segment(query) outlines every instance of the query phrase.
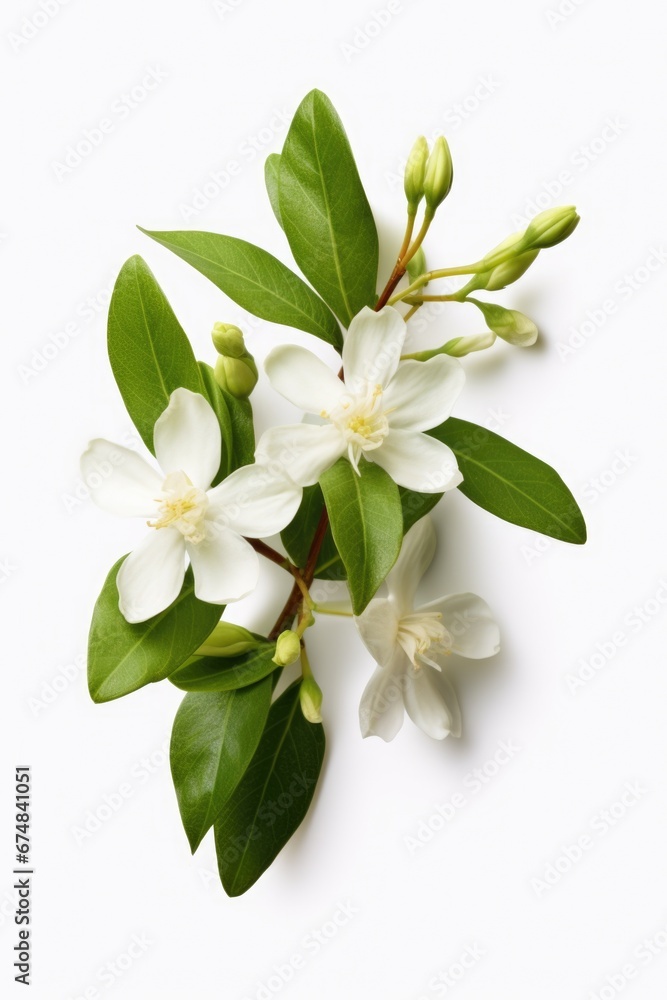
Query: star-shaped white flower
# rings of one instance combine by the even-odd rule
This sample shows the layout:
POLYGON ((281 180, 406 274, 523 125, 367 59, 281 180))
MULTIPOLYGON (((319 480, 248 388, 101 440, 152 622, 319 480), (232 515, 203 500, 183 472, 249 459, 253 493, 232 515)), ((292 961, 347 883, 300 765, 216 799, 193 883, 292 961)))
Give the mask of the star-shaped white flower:
POLYGON ((304 348, 290 344, 275 348, 266 359, 265 369, 274 388, 301 409, 322 419, 322 424, 305 423, 268 429, 258 444, 257 456, 263 461, 280 462, 293 480, 301 486, 313 485, 340 457, 346 455, 358 473, 361 456, 383 468, 398 485, 428 493, 442 492, 458 485, 462 479, 453 453, 447 445, 423 433, 448 419, 465 377, 459 361, 442 354, 426 362, 408 360, 399 364, 406 333, 405 321, 393 307, 386 307, 377 313, 366 307, 353 319, 345 338, 342 356, 345 379, 343 383, 323 361, 304 348))
POLYGON ((499 630, 486 603, 472 593, 446 596, 418 608, 414 607, 416 592, 420 579, 432 561, 436 545, 435 532, 429 517, 425 517, 412 527, 405 537, 399 558, 387 578, 388 598, 374 598, 360 617, 354 618, 362 639, 378 666, 363 694, 360 707, 360 723, 363 736, 377 735, 386 741, 392 740, 402 726, 405 708, 414 723, 432 738, 443 739, 448 735, 459 736, 461 731, 461 715, 456 694, 442 667, 444 657, 454 654, 472 658, 484 658, 494 655, 499 650, 499 630))
POLYGON ((242 536, 265 537, 283 529, 293 518, 301 500, 301 489, 285 477, 255 465, 241 467, 213 489, 209 487, 219 468, 221 453, 221 432, 214 410, 202 395, 180 387, 172 393, 168 405, 154 426, 154 448, 161 473, 133 451, 102 439, 93 440, 80 460, 84 481, 100 481, 91 491, 92 500, 102 508, 114 514, 145 517, 150 530, 144 541, 124 560, 117 577, 120 611, 129 623, 143 622, 164 610, 177 598, 184 580, 187 554, 194 572, 196 597, 209 603, 224 604, 242 598, 254 589, 260 572, 257 554, 242 536))

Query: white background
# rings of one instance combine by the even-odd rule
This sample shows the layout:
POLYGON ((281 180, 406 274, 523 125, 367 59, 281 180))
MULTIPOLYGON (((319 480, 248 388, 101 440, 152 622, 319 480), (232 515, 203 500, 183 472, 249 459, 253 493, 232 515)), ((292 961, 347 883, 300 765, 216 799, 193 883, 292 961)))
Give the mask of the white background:
MULTIPOLYGON (((395 1, 383 28, 366 27, 387 3, 236 0, 232 3, 112 0, 39 5, 14 1, 2 5, 3 177, 1 214, 3 487, 0 538, 3 665, 0 875, 0 979, 3 995, 24 995, 12 981, 12 781, 14 764, 31 763, 34 775, 34 996, 46 1000, 88 997, 230 1000, 259 997, 508 1000, 664 997, 667 984, 665 638, 667 555, 664 550, 665 249, 664 10, 657 2, 606 0, 536 2, 443 4, 432 0, 395 1), (432 742, 408 723, 392 744, 359 738, 356 707, 373 665, 351 629, 325 620, 312 632, 312 660, 325 694, 327 766, 310 816, 268 873, 244 898, 228 900, 216 880, 211 839, 190 858, 163 751, 180 695, 166 683, 100 707, 89 702, 82 668, 90 611, 109 566, 139 538, 142 527, 103 515, 82 492, 77 459, 91 435, 121 440, 133 434, 105 358, 105 311, 111 284, 124 259, 137 251, 147 258, 202 358, 213 359, 207 332, 215 320, 240 321, 258 359, 282 336, 319 348, 310 338, 248 319, 207 281, 133 227, 214 229, 254 240, 290 261, 263 190, 263 156, 280 149, 285 130, 275 112, 289 115, 313 85, 328 91, 345 123, 391 259, 402 227, 401 163, 417 133, 447 133, 455 163, 455 187, 428 241, 429 262, 442 266, 478 257, 542 207, 576 201, 583 221, 571 241, 542 255, 529 274, 502 299, 534 317, 543 333, 537 348, 522 352, 500 343, 488 357, 472 358, 457 415, 486 424, 556 466, 581 502, 591 537, 584 549, 550 542, 493 518, 456 494, 438 509, 439 555, 424 584, 424 596, 471 589, 489 600, 502 626, 503 650, 495 660, 456 668, 466 730, 461 741, 432 742), (66 173, 57 164, 104 117, 113 123, 101 144, 66 173), (131 793, 93 835, 82 838, 82 825, 124 784, 131 793), (320 947, 308 935, 339 916, 341 903, 355 911, 320 947), (238 174, 195 203, 197 191, 234 160, 238 174), (119 108, 151 70, 154 90, 129 111, 119 108), (436 811, 458 793, 466 803, 446 823, 436 811), (491 763, 502 740, 520 748, 502 767, 491 763), (296 954, 304 961, 284 985, 276 975, 296 954), (135 934, 149 942, 130 965, 125 956, 135 934), (563 854, 584 836, 589 847, 575 864, 563 854), (619 806, 627 782, 639 788, 619 806), (485 770, 479 791, 470 772, 485 770), (467 947, 469 969, 456 965, 467 947), (613 807, 613 828, 600 815, 613 807), (589 680, 571 690, 580 670, 589 680)), ((282 572, 271 565, 255 598, 233 612, 236 620, 267 628, 282 600, 282 572)), ((479 325, 463 306, 438 313, 416 343, 432 345, 479 325)), ((294 414, 262 381, 257 397, 258 423, 294 414)))

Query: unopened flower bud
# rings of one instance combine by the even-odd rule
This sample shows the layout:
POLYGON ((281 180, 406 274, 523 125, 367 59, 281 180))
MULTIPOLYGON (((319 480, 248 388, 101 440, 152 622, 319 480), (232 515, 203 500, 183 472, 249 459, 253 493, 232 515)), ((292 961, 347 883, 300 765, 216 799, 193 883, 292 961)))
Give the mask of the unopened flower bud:
POLYGON ((511 235, 504 240, 484 257, 482 262, 485 274, 500 264, 512 259, 526 249, 525 240, 525 233, 521 231, 511 235))
MULTIPOLYGON (((426 272, 427 268, 425 255, 423 247, 419 247, 417 251, 410 260, 407 266, 407 271, 410 281, 413 282, 420 277, 426 272)), ((422 284, 422 288, 426 287, 422 284)))
POLYGON ((465 356, 471 353, 483 350, 492 347, 496 339, 496 334, 491 331, 485 331, 478 335, 467 336, 455 338, 447 342, 442 348, 440 353, 446 354, 457 358, 465 356))
POLYGON ((300 703, 303 715, 307 721, 314 724, 322 722, 321 709, 323 697, 322 692, 318 685, 312 676, 308 676, 302 682, 299 691, 300 703))
POLYGON ((280 634, 277 640, 275 654, 273 658, 273 662, 282 667, 290 665, 300 657, 301 651, 301 643, 299 635, 294 630, 286 630, 280 634))
POLYGON ((438 207, 447 196, 451 188, 453 179, 453 166, 448 143, 444 137, 440 136, 436 141, 427 163, 424 184, 424 195, 426 200, 427 212, 433 215, 438 207))
POLYGON ((241 626, 221 620, 216 626, 203 645, 196 650, 197 655, 206 656, 231 657, 243 654, 259 647, 260 644, 249 631, 241 626))
POLYGON ((565 239, 573 232, 580 220, 574 206, 564 206, 544 211, 537 215, 530 223, 525 233, 525 244, 532 249, 553 247, 565 239))
POLYGON ((429 156, 429 148, 425 137, 420 136, 416 141, 409 155, 404 177, 404 187, 410 214, 414 215, 424 195, 424 183, 427 163, 429 156))
POLYGON ((247 352, 242 331, 238 326, 231 324, 226 324, 215 322, 211 335, 214 346, 218 353, 227 357, 238 358, 244 356, 247 352))
POLYGON ((485 303, 474 300, 469 300, 474 302, 482 312, 490 329, 498 336, 513 345, 525 347, 533 345, 537 339, 538 333, 537 327, 527 316, 516 310, 510 310, 496 304, 485 303))
POLYGON ((258 373, 256 365, 252 356, 248 355, 241 358, 229 357, 221 355, 216 360, 214 372, 215 379, 220 386, 234 396, 240 399, 247 399, 250 395, 258 382, 258 373))
POLYGON ((531 265, 539 254, 539 249, 535 249, 514 257, 492 269, 486 276, 486 281, 483 287, 489 291, 499 290, 518 280, 531 265))

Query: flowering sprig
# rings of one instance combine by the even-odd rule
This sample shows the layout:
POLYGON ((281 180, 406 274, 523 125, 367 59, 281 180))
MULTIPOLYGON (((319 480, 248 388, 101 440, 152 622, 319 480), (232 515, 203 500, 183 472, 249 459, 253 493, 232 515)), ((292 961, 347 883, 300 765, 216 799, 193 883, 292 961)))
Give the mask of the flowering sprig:
POLYGON ((214 324, 215 367, 196 361, 190 342, 151 271, 140 257, 130 258, 119 273, 109 311, 108 340, 110 363, 129 413, 155 463, 100 438, 91 443, 81 462, 98 506, 145 522, 146 538, 112 568, 94 609, 89 648, 89 688, 94 701, 108 701, 165 678, 186 693, 173 725, 170 762, 183 824, 193 852, 213 826, 221 880, 230 896, 245 892, 272 862, 308 811, 324 758, 326 702, 308 651, 310 631, 324 612, 353 620, 361 638, 360 661, 378 664, 360 699, 362 735, 394 738, 406 712, 425 733, 437 739, 461 733, 461 710, 447 671, 450 656, 491 657, 499 647, 499 630, 485 602, 471 594, 453 594, 424 605, 416 601, 418 582, 434 556, 437 535, 428 514, 447 491, 457 489, 479 506, 507 521, 580 545, 586 527, 574 497, 554 470, 507 440, 451 414, 465 383, 460 357, 492 347, 498 339, 527 348, 538 338, 537 326, 520 312, 480 297, 515 283, 544 250, 567 238, 579 222, 573 207, 544 212, 471 265, 427 269, 424 242, 453 185, 452 152, 442 136, 430 148, 422 136, 414 144, 405 173, 406 228, 393 268, 378 294, 379 245, 375 222, 342 124, 326 95, 313 90, 298 107, 282 152, 268 157, 265 176, 272 209, 304 278, 259 247, 232 236, 201 232, 147 232, 151 237, 201 272, 240 306, 264 320, 316 336, 341 355, 333 368, 302 347, 283 342, 269 353, 264 366, 272 387, 306 414, 301 422, 270 427, 256 443, 251 400, 259 370, 237 325, 214 324), (262 557, 280 566, 291 585, 282 611, 270 629, 253 632, 227 620, 224 607, 254 591, 262 557), (488 328, 474 336, 443 336, 441 345, 406 352, 410 318, 432 301, 473 304, 488 328), (346 607, 317 604, 311 592, 314 580, 345 580, 350 596, 346 607), (456 292, 439 293, 438 280, 460 276, 467 280, 456 292), (275 696, 283 670, 293 681, 275 696), (267 539, 281 531, 282 551, 267 539))

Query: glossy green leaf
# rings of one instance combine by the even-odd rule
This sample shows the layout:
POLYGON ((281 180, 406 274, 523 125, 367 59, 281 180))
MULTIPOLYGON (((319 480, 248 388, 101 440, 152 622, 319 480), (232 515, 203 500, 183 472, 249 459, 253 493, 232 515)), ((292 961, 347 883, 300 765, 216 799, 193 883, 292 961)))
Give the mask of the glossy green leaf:
POLYGON ((321 477, 320 482, 331 524, 333 538, 345 566, 354 614, 360 614, 374 595, 398 557, 403 535, 403 520, 399 489, 388 474, 377 465, 363 461, 359 476, 347 460, 340 459, 321 477))
POLYGON ((273 212, 280 226, 282 227, 282 221, 279 197, 279 182, 280 154, 269 154, 265 162, 265 182, 267 191, 273 212))
POLYGON ((190 343, 153 274, 140 256, 134 256, 123 265, 115 284, 109 308, 108 325, 108 353, 114 376, 129 414, 147 447, 153 452, 153 433, 155 422, 168 404, 171 393, 180 386, 200 393, 204 392, 199 370, 190 343))
POLYGON ((224 807, 215 824, 215 837, 220 877, 228 896, 238 896, 247 891, 266 870, 302 822, 308 810, 322 766, 325 748, 325 738, 322 724, 310 724, 304 719, 299 702, 299 682, 287 689, 271 707, 266 727, 252 762, 224 807))
POLYGON ((230 473, 243 465, 250 464, 254 461, 255 438, 251 403, 247 400, 240 400, 224 390, 216 382, 212 367, 201 361, 199 366, 205 393, 217 416, 221 428, 222 440, 222 458, 220 471, 213 483, 214 486, 230 473))
POLYGON ((399 487, 403 517, 403 531, 405 535, 415 523, 435 508, 444 495, 440 493, 421 493, 413 491, 403 487, 399 487))
POLYGON ((268 716, 272 692, 271 680, 267 678, 261 682, 239 691, 187 694, 176 715, 172 732, 170 751, 171 770, 183 824, 193 853, 209 830, 245 772, 256 750, 268 716))
POLYGON ((214 656, 200 657, 190 663, 184 665, 170 675, 170 681, 181 690, 198 692, 205 691, 228 691, 252 685, 276 671, 278 667, 273 661, 275 650, 275 643, 264 641, 259 648, 235 657, 218 657, 214 656))
POLYGON ((114 565, 107 578, 94 609, 89 638, 88 655, 88 683, 91 696, 95 702, 106 702, 127 694, 149 683, 163 680, 175 670, 204 642, 219 620, 223 610, 221 606, 204 603, 195 597, 192 570, 188 570, 180 595, 168 609, 146 622, 135 624, 128 623, 119 611, 116 578, 123 559, 114 565))
POLYGON ((340 119, 329 99, 321 91, 315 90, 307 95, 297 110, 286 139, 280 159, 280 180, 279 191, 281 220, 294 257, 301 270, 346 327, 363 306, 371 306, 375 303, 378 266, 378 237, 373 215, 361 182, 348 139, 340 119))
POLYGON ((452 418, 429 433, 445 443, 453 450, 464 478, 459 490, 475 503, 504 520, 566 542, 582 544, 586 541, 586 527, 583 516, 572 494, 559 475, 548 465, 491 431, 467 421, 452 418))
POLYGON ((324 303, 302 279, 269 253, 250 243, 230 236, 198 231, 153 232, 142 229, 141 231, 172 251, 199 271, 244 309, 262 319, 296 328, 315 335, 337 347, 342 345, 341 331, 334 316, 324 303))

